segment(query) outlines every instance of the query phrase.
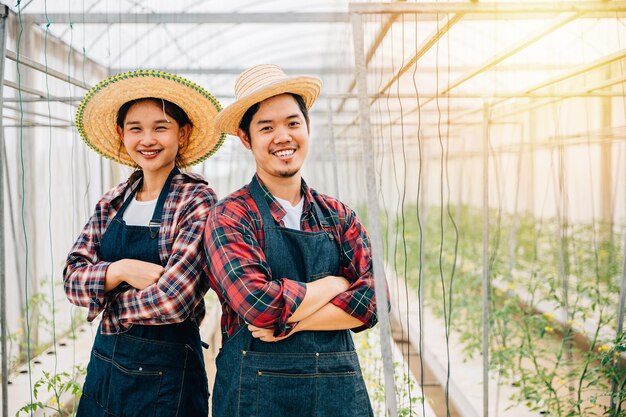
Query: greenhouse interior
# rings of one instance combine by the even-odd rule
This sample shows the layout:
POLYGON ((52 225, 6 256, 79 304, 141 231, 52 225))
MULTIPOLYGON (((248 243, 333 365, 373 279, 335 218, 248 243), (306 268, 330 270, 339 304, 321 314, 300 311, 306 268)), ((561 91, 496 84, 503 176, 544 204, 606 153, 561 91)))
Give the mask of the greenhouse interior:
MULTIPOLYGON (((310 110, 310 147, 301 174, 309 186, 348 205, 367 228, 377 300, 388 298, 390 309, 377 302, 377 326, 351 333, 374 416, 476 417, 481 416, 626 416, 626 110, 626 0, 464 0, 398 1, 177 0, 18 0, 0 4, 2 130, 0 145, 1 226, 0 277, 2 416, 75 416, 101 315, 87 322, 87 309, 70 304, 64 288, 64 268, 69 253, 102 196, 131 175, 133 169, 103 157, 84 143, 75 122, 82 98, 105 78, 144 69, 175 74, 207 90, 225 109, 237 100, 236 77, 252 65, 277 64, 288 76, 309 75, 322 79, 321 93, 310 110)), ((255 174, 255 158, 236 136, 227 135, 216 154, 187 170, 203 176, 220 200, 249 183, 255 174)), ((220 301, 213 288, 205 294, 206 315, 200 326, 209 392, 214 400, 215 362, 222 342, 220 301)), ((342 403, 341 395, 323 400, 342 403)))

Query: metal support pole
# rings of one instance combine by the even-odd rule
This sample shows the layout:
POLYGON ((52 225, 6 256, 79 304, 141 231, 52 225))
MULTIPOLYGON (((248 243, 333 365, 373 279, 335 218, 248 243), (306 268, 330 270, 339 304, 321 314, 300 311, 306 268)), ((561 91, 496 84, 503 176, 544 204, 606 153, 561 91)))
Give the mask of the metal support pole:
POLYGON ((330 138, 329 137, 332 159, 333 175, 334 179, 333 183, 335 188, 335 198, 340 199, 340 192, 338 174, 336 145, 336 141, 334 129, 334 125, 332 103, 329 101, 327 101, 328 113, 328 121, 329 125, 328 130, 330 138))
POLYGON ((364 36, 362 16, 356 13, 351 15, 353 31, 357 88, 359 98, 360 130, 363 141, 363 153, 367 191, 367 208, 371 238, 371 246, 373 258, 373 266, 381 347, 385 385, 386 416, 397 417, 397 409, 391 343, 390 319, 387 302, 388 296, 384 268, 382 237, 379 212, 377 184, 375 176, 376 171, 373 151, 374 149, 371 133, 370 108, 367 92, 367 78, 365 57, 364 36))
MULTIPOLYGON (((6 288, 5 260, 4 245, 5 241, 4 230, 4 175, 3 158, 0 157, 0 312, 1 336, 0 335, 2 356, 1 361, 2 385, 2 417, 8 417, 8 377, 7 320, 6 301, 7 303, 6 288)), ((4 76, 5 52, 6 47, 7 19, 9 12, 8 6, 0 4, 0 111, 0 156, 4 151, 4 129, 2 126, 2 107, 3 92, 2 88, 4 76)))
MULTIPOLYGON (((616 333, 618 337, 623 332, 624 320, 624 310, 626 307, 626 229, 624 233, 624 238, 623 259, 621 281, 619 302, 618 305, 618 317, 616 333)), ((612 384, 611 407, 611 415, 614 415, 616 405, 614 400, 617 393, 618 386, 615 380, 612 384)), ((616 366, 620 366, 618 363, 616 366)))
POLYGON ((482 285, 482 343, 483 365, 483 416, 488 417, 489 413, 489 337, 488 331, 489 323, 489 293, 490 289, 489 280, 489 192, 488 188, 489 184, 489 131, 490 127, 489 112, 489 105, 486 99, 483 103, 483 210, 483 226, 482 230, 483 244, 483 253, 482 260, 483 264, 482 285))

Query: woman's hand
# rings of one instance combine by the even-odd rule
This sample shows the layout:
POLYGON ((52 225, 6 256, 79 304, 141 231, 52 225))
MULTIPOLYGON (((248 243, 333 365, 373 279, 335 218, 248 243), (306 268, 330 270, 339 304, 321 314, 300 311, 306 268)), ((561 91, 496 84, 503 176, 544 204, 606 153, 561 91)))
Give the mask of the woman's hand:
POLYGON ((265 342, 277 342, 285 339, 289 337, 297 332, 296 328, 292 329, 292 330, 288 335, 279 337, 274 337, 274 328, 260 328, 249 324, 248 329, 251 333, 253 337, 265 342))
POLYGON ((143 261, 131 259, 124 259, 111 263, 107 269, 105 287, 105 293, 117 287, 120 283, 125 282, 138 290, 142 290, 158 281, 165 269, 160 265, 143 261))

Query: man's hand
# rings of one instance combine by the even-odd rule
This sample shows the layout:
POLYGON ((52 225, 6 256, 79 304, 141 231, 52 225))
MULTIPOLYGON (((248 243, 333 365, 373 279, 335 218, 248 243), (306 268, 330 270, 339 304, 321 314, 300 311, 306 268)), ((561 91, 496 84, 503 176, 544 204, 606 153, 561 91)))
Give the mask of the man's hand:
POLYGON ((248 329, 251 333, 253 337, 262 341, 267 342, 277 342, 285 339, 297 332, 295 328, 286 336, 276 337, 273 334, 275 329, 271 328, 260 328, 249 324, 248 329))
POLYGON ((138 290, 142 290, 158 281, 165 269, 160 265, 143 261, 131 259, 123 259, 112 263, 108 268, 106 274, 105 293, 117 287, 120 283, 125 282, 138 290))

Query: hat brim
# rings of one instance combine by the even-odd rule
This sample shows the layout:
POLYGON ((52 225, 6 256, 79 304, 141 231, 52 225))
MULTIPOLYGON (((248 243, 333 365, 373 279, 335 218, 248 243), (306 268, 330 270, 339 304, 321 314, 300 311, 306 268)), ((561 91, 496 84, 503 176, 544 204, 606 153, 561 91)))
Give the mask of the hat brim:
POLYGON ((310 109, 313 104, 318 97, 320 92, 322 83, 319 78, 310 76, 298 76, 288 78, 265 86, 238 100, 228 106, 216 117, 215 122, 217 128, 223 132, 236 136, 242 118, 246 111, 253 105, 271 97, 281 94, 290 93, 300 95, 303 99, 307 109, 310 109))
POLYGON ((180 168, 192 166, 205 160, 215 153, 223 143, 225 136, 215 126, 214 121, 221 108, 219 102, 209 93, 197 84, 176 75, 159 71, 139 70, 116 75, 101 82, 90 90, 80 103, 76 116, 76 125, 81 136, 87 145, 104 157, 129 166, 137 166, 128 154, 116 129, 116 121, 119 108, 125 103, 133 100, 150 97, 162 98, 175 104, 185 111, 192 124, 191 132, 182 152, 179 156, 182 161, 180 168))

